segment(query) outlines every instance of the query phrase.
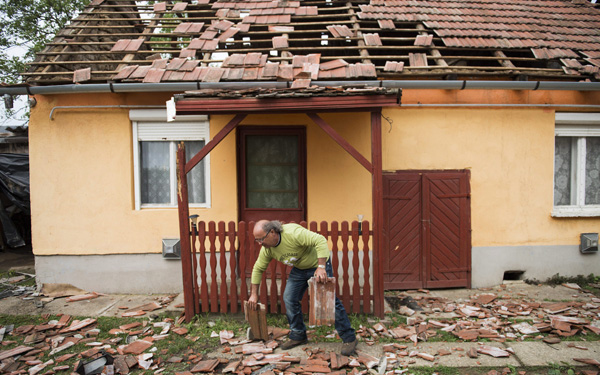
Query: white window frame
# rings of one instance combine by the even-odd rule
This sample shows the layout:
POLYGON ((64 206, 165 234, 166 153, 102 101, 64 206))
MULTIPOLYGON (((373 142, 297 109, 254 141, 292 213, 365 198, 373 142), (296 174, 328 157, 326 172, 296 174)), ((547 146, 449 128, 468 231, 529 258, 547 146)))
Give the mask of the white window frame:
POLYGON ((553 206, 552 217, 593 217, 600 216, 600 205, 585 205, 586 142, 585 141, 586 137, 600 137, 600 113, 555 113, 555 140, 557 136, 572 137, 576 137, 577 141, 572 150, 572 168, 575 172, 571 177, 571 188, 575 189, 574 194, 575 204, 571 205, 553 206))
MULTIPOLYGON (((167 122, 167 109, 134 109, 129 112, 130 121, 132 121, 134 181, 134 188, 135 210, 150 208, 172 208, 177 207, 177 179, 176 162, 177 142, 182 141, 204 141, 206 146, 210 139, 208 115, 188 116, 177 116, 174 121, 167 122), (141 204, 141 197, 140 141, 163 141, 170 142, 170 176, 171 202, 166 204, 141 204)), ((199 208, 211 208, 210 179, 210 156, 208 155, 203 159, 204 163, 206 203, 190 203, 190 207, 199 208)))

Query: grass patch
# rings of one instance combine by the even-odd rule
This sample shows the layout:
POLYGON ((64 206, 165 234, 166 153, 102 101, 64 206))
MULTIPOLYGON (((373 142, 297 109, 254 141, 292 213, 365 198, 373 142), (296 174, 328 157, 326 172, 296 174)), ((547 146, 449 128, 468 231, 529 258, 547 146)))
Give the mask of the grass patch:
POLYGON ((459 369, 445 366, 434 366, 430 367, 422 366, 416 366, 414 367, 410 367, 406 374, 419 375, 431 375, 435 374, 440 375, 459 375, 460 373, 459 369))

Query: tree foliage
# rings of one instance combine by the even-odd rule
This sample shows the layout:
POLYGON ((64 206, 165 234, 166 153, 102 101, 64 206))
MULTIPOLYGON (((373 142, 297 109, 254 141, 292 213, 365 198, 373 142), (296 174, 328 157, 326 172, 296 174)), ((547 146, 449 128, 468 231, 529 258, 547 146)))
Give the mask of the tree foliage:
POLYGON ((25 63, 33 60, 35 53, 41 51, 46 43, 52 40, 55 34, 71 20, 77 12, 81 10, 88 4, 90 0, 0 0, 0 82, 15 83, 20 81, 20 73, 25 72, 25 63))

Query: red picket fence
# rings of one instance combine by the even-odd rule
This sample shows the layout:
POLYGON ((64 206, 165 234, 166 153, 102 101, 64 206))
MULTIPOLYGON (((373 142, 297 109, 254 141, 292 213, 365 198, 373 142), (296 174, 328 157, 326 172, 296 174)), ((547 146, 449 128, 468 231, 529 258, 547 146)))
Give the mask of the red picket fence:
MULTIPOLYGON (((240 312, 244 301, 249 297, 251 271, 261 246, 255 242, 253 234, 254 222, 227 223, 199 222, 196 227, 192 226, 190 261, 192 269, 191 285, 184 285, 184 292, 193 294, 194 312, 235 313, 240 312)), ((309 229, 325 236, 329 242, 332 264, 337 283, 337 294, 348 312, 359 313, 372 313, 374 300, 372 289, 371 253, 369 246, 371 235, 368 222, 333 222, 329 226, 327 222, 321 222, 319 227, 316 222, 310 222, 309 229)), ((265 272, 259 291, 259 301, 267 306, 267 311, 274 313, 285 313, 283 298, 287 276, 292 267, 273 260, 265 272)), ((308 312, 308 305, 306 296, 302 307, 308 312)), ((299 223, 306 228, 306 222, 299 223)))

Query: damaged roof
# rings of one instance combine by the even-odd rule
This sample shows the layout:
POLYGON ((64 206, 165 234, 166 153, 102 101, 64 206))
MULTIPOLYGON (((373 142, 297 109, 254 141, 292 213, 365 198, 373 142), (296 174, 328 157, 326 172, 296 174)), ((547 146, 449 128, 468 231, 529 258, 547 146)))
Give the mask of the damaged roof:
POLYGON ((143 1, 94 0, 39 53, 23 75, 26 82, 33 85, 120 82, 157 82, 297 81, 345 81, 388 79, 474 79, 592 81, 600 80, 600 8, 586 0, 517 0, 506 2, 491 0, 375 0, 353 1, 322 0, 308 1, 276 0, 198 0, 158 2, 153 4, 143 1))

